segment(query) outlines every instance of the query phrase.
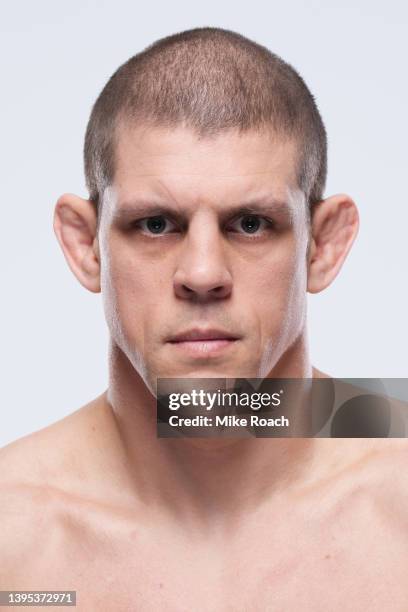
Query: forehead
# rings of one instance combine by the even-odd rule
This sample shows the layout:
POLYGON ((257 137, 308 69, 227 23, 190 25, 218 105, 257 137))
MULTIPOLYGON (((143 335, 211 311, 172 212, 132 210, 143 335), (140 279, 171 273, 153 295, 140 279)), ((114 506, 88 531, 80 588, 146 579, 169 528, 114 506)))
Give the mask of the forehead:
POLYGON ((111 190, 114 194, 115 208, 119 208, 136 199, 163 201, 173 200, 179 205, 194 207, 198 205, 220 207, 235 204, 246 199, 273 198, 282 202, 299 198, 300 192, 297 185, 296 164, 297 157, 296 142, 274 134, 271 130, 239 132, 232 129, 214 136, 201 138, 189 128, 179 127, 169 129, 159 127, 131 126, 122 124, 118 130, 115 157, 115 174, 111 190))

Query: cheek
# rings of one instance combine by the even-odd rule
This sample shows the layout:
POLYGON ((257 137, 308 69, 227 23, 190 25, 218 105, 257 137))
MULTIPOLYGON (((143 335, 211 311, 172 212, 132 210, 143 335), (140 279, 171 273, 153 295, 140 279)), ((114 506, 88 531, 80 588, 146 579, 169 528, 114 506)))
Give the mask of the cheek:
POLYGON ((107 253, 102 266, 101 275, 102 292, 106 317, 109 327, 114 331, 118 332, 120 326, 122 334, 129 335, 142 329, 146 319, 152 319, 157 308, 160 303, 160 297, 162 293, 162 280, 152 269, 137 262, 137 259, 123 249, 113 248, 107 253))
POLYGON ((272 247, 270 253, 249 269, 244 282, 245 292, 260 311, 265 312, 269 319, 274 319, 273 314, 284 313, 296 303, 302 295, 305 296, 307 279, 306 270, 306 244, 302 241, 297 241, 293 235, 272 247))

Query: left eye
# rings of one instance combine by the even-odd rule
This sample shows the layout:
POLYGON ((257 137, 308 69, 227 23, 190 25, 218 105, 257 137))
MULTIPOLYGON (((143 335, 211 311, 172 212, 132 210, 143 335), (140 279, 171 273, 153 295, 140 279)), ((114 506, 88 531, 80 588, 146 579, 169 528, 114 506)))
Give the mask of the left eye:
POLYGON ((272 226, 272 223, 266 219, 263 218, 256 215, 245 215, 238 218, 234 223, 239 223, 239 227, 247 234, 252 234, 256 233, 259 228, 263 225, 263 229, 272 226))

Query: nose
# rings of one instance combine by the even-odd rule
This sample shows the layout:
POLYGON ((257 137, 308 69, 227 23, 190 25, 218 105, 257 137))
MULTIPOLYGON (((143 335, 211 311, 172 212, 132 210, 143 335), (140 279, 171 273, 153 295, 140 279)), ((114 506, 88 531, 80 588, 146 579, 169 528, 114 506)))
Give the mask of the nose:
POLYGON ((174 277, 174 286, 175 294, 181 298, 204 302, 228 297, 232 291, 232 277, 225 258, 225 250, 219 228, 216 224, 207 221, 200 225, 191 223, 182 250, 174 277))

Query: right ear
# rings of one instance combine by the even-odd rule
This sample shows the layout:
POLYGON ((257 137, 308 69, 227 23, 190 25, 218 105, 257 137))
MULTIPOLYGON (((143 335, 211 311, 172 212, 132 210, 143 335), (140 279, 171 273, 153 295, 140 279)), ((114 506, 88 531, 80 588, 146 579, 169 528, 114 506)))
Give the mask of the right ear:
POLYGON ((89 290, 96 293, 101 292, 100 281, 100 263, 97 233, 97 216, 94 204, 89 200, 84 199, 72 194, 64 194, 57 201, 54 212, 54 219, 53 223, 54 231, 61 247, 66 260, 71 270, 82 285, 89 290))

